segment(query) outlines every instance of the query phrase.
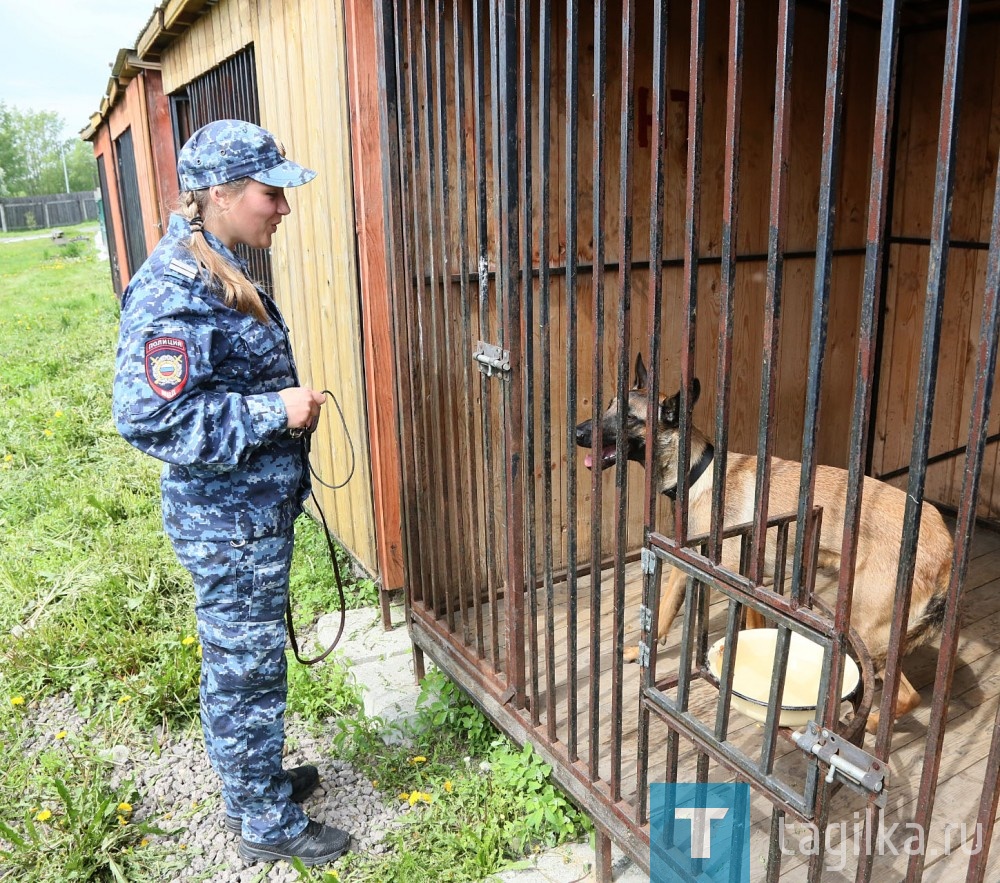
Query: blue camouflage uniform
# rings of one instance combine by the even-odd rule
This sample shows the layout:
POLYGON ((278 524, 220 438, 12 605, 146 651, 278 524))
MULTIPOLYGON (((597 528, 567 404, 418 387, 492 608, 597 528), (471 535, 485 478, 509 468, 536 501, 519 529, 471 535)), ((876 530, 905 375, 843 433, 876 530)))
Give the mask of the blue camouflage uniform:
MULTIPOLYGON (((305 446, 288 432, 286 411, 278 390, 299 385, 286 326, 273 300, 263 291, 261 297, 271 321, 266 324, 226 305, 188 249, 192 228, 182 215, 172 215, 166 235, 132 279, 122 298, 113 408, 117 429, 133 446, 165 462, 161 482, 164 527, 180 560, 193 576, 202 659, 200 707, 207 752, 222 781, 227 814, 242 817, 244 839, 269 845, 296 837, 309 821, 300 806, 290 801, 291 784, 282 767, 287 682, 284 615, 293 542, 293 524, 310 489, 305 446)), ((192 137, 194 156, 180 157, 181 187, 195 189, 233 179, 213 170, 213 158, 224 160, 232 138, 274 137, 248 124, 215 132, 202 144, 192 137)), ((207 230, 203 234, 210 246, 246 272, 246 264, 207 230)), ((303 181, 314 174, 278 157, 277 161, 303 181)), ((260 171, 240 168, 241 178, 260 171)))

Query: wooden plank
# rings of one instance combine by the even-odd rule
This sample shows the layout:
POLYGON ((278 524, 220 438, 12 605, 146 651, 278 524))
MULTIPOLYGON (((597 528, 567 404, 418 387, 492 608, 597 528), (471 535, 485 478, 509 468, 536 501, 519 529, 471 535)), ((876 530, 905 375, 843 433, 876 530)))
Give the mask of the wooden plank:
POLYGON ((348 0, 345 4, 346 41, 349 72, 351 136, 354 179, 354 208, 357 219, 359 262, 362 298, 362 324, 368 356, 365 367, 376 528, 380 572, 386 589, 400 587, 404 584, 401 528, 399 459, 396 451, 395 368, 391 355, 393 344, 391 317, 392 313, 384 253, 386 240, 382 209, 382 149, 379 130, 379 102, 375 20, 372 5, 348 0))

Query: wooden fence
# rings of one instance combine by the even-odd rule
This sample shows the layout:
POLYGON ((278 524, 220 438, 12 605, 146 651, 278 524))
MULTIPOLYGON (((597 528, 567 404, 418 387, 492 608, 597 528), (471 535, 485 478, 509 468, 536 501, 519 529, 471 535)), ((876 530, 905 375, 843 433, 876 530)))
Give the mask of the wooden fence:
POLYGON ((33 229, 41 229, 59 226, 68 226, 98 219, 98 206, 93 191, 12 198, 0 200, 0 229, 4 232, 33 229))

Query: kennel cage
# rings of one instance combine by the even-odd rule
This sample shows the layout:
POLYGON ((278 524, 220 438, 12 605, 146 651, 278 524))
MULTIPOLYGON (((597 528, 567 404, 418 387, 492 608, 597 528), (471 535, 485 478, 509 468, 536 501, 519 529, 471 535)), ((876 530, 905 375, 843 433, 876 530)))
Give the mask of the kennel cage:
POLYGON ((999 23, 989 3, 623 2, 619 4, 383 0, 377 5, 388 266, 394 301, 408 618, 420 668, 426 652, 517 742, 529 741, 553 767, 555 780, 596 821, 599 877, 609 881, 612 839, 641 866, 650 866, 649 784, 655 781, 750 781, 752 880, 996 879, 990 851, 1000 769, 996 690, 989 677, 999 541, 975 523, 992 516, 996 454, 990 403, 996 366, 999 217, 997 206, 999 23), (645 422, 647 462, 628 466, 625 417, 618 419, 614 464, 602 469, 602 449, 578 447, 574 426, 629 395, 637 353, 650 365, 647 399, 679 390, 679 475, 689 470, 692 426, 710 430, 720 477, 729 450, 801 461, 802 494, 795 512, 767 512, 769 467, 756 475, 757 518, 736 530, 746 550, 738 570, 720 565, 724 526, 718 499, 707 535, 689 536, 687 480, 669 502, 650 478, 657 422, 645 422), (731 666, 716 685, 704 676, 710 639, 736 640, 744 607, 763 611, 781 633, 771 700, 782 691, 790 632, 801 631, 825 649, 816 720, 863 769, 853 780, 824 751, 805 753, 771 713, 762 729, 731 710, 731 666), (865 649, 849 629, 863 475, 883 476, 907 492, 888 661, 880 700, 865 649), (921 506, 926 496, 952 516, 955 548, 943 635, 933 651, 905 661, 929 704, 894 729, 888 701, 898 683, 921 506), (815 586, 813 479, 819 462, 846 469, 841 575, 828 586, 815 586), (848 835, 788 853, 787 824, 823 831, 849 819, 861 844, 891 823, 922 832, 921 849, 847 849, 848 835), (666 566, 689 574, 685 614, 662 647, 650 635, 666 566), (852 715, 840 704, 839 675, 848 655, 867 673, 852 715), (762 580, 764 549, 770 540, 787 549, 773 585, 762 580), (866 745, 860 728, 870 707, 881 709, 879 732, 866 745), (640 665, 625 663, 625 649, 638 641, 640 665), (690 389, 697 376, 705 392, 695 405, 690 389))

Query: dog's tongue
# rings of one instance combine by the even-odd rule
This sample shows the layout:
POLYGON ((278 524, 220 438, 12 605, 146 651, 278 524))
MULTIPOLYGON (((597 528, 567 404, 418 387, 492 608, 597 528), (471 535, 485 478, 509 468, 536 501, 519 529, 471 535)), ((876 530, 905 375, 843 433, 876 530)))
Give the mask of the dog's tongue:
MULTIPOLYGON (((602 460, 607 461, 609 457, 613 458, 616 452, 616 447, 614 444, 607 446, 602 450, 602 460)), ((588 453, 585 457, 584 463, 587 469, 593 469, 593 461, 592 454, 588 453)))

